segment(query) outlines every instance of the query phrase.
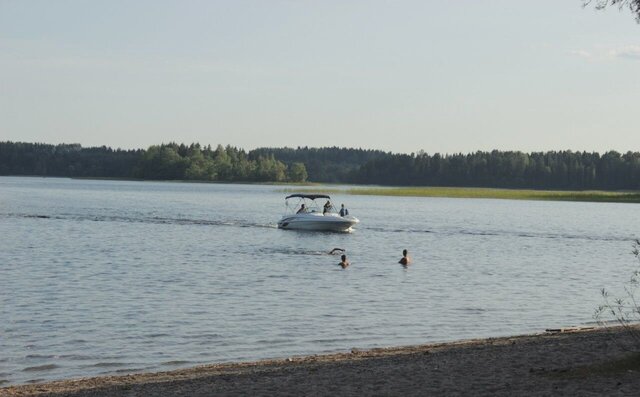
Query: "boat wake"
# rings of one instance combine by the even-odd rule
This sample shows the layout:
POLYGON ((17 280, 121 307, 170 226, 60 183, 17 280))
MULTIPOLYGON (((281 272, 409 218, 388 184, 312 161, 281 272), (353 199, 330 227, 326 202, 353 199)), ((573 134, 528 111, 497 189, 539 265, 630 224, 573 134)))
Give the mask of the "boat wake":
POLYGON ((176 225, 187 226, 223 226, 247 228, 263 228, 276 229, 278 225, 270 223, 266 223, 248 222, 244 220, 230 219, 219 219, 215 220, 205 219, 178 218, 149 216, 142 216, 138 217, 132 216, 106 215, 78 214, 68 214, 48 215, 36 214, 14 213, 0 214, 0 217, 33 219, 52 220, 64 220, 81 221, 104 222, 139 223, 176 225))
POLYGON ((315 250, 303 249, 292 248, 286 247, 263 247, 257 251, 262 254, 280 254, 289 256, 292 255, 315 256, 323 256, 332 255, 328 252, 315 250))

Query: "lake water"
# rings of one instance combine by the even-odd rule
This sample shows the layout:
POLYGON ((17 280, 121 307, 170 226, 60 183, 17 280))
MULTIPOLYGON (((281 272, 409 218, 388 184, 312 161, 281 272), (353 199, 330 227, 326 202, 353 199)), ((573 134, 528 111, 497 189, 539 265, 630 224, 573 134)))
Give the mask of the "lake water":
POLYGON ((352 233, 324 233, 285 231, 275 228, 284 208, 283 187, 275 186, 104 181, 1 177, 0 182, 0 386, 95 375, 173 369, 192 365, 350 350, 537 332, 552 327, 592 324, 592 313, 600 302, 599 288, 621 286, 635 267, 631 242, 638 234, 638 205, 621 204, 333 195, 337 204, 343 203, 362 221, 352 233), (326 254, 334 247, 345 248, 352 265, 344 271, 338 265, 339 257, 326 254), (405 247, 415 262, 407 269, 397 263, 405 247))

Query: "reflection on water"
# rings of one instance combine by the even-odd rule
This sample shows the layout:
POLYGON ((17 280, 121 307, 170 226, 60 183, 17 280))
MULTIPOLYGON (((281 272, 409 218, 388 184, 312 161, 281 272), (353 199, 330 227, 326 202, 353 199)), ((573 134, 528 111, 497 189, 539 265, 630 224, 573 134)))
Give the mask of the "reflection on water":
POLYGON ((255 359, 373 347, 422 343, 540 331, 547 328, 591 323, 593 310, 599 303, 599 288, 621 286, 634 266, 630 242, 637 232, 632 214, 635 205, 619 204, 354 196, 335 197, 362 221, 350 234, 285 231, 275 227, 283 211, 284 194, 269 186, 101 181, 29 178, 0 178, 0 385, 94 375, 170 369, 206 363, 255 359), (344 248, 351 264, 345 271, 338 266, 339 256, 327 254, 334 247, 344 248), (397 264, 403 248, 408 248, 414 263, 405 268, 397 264))

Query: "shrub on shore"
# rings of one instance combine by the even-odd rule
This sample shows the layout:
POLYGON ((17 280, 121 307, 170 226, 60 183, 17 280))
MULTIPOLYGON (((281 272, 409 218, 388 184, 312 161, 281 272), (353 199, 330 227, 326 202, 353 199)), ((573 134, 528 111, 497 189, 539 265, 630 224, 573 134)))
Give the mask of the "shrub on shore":
POLYGON ((597 308, 594 314, 594 318, 602 325, 606 325, 612 321, 623 327, 632 338, 634 342, 634 349, 640 353, 640 328, 637 326, 640 321, 640 296, 638 296, 638 290, 640 287, 640 240, 635 240, 632 252, 635 257, 637 264, 637 268, 632 274, 629 281, 624 286, 624 297, 612 297, 604 287, 601 291, 604 303, 597 308))

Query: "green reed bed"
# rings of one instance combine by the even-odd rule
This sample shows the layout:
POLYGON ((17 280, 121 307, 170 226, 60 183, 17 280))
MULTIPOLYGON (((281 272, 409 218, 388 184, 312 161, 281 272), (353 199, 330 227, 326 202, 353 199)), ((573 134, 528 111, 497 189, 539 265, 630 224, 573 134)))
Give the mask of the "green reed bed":
POLYGON ((323 193, 335 193, 359 195, 400 196, 423 197, 475 198, 530 200, 572 201, 597 202, 640 203, 640 191, 628 192, 596 191, 559 191, 511 189, 475 188, 440 187, 359 187, 357 188, 336 188, 322 189, 316 188, 286 189, 286 192, 292 192, 323 193))

